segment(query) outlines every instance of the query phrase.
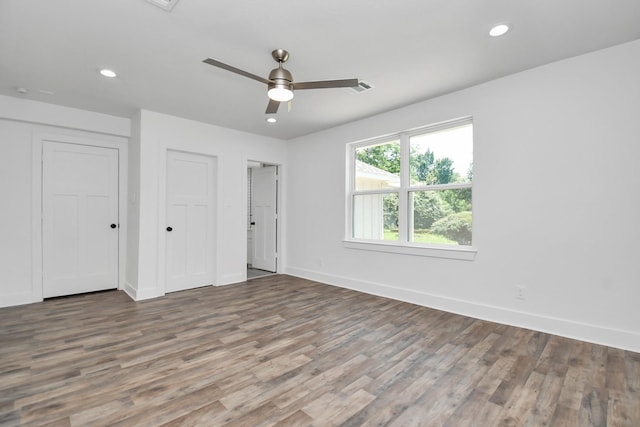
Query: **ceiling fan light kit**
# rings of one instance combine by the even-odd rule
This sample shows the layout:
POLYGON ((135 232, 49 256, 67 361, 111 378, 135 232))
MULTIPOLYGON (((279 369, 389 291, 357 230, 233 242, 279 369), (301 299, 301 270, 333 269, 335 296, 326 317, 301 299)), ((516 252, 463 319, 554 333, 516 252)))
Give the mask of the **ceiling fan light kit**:
POLYGON ((281 49, 279 49, 272 52, 272 56, 279 64, 278 68, 273 69, 270 73, 268 79, 272 82, 268 86, 268 97, 274 101, 283 102, 290 101, 294 96, 292 87, 292 83, 293 78, 291 73, 282 67, 282 65, 288 58, 288 52, 281 49))
POLYGON ((304 82, 294 82, 291 73, 283 67, 283 63, 287 61, 289 57, 289 53, 283 49, 277 49, 272 52, 273 59, 278 63, 278 67, 272 70, 267 79, 210 58, 202 61, 208 64, 244 76, 263 83, 268 86, 268 92, 269 102, 266 110, 266 114, 275 114, 281 102, 287 102, 294 98, 294 90, 349 87, 356 87, 360 84, 357 78, 352 79, 332 80, 304 82))
POLYGON ((268 97, 272 100, 279 102, 286 102, 292 100, 294 96, 293 91, 289 88, 282 85, 274 84, 269 87, 268 93, 268 97))

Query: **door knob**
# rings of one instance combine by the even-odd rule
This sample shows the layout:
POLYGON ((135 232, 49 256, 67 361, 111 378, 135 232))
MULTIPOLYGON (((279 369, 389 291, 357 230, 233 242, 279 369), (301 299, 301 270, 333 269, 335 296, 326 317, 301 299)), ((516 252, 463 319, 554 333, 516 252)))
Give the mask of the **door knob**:
POLYGON ((168 226, 166 229, 167 232, 171 232, 173 229, 172 227, 168 226))
POLYGON ((117 225, 112 223, 110 226, 110 228, 114 229, 118 226, 117 225))

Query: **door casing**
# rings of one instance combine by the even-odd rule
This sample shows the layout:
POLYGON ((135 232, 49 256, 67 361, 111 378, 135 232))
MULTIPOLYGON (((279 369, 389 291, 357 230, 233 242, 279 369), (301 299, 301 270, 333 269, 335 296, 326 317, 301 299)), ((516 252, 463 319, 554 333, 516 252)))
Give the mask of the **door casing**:
POLYGON ((117 149, 119 159, 118 182, 118 191, 119 205, 118 209, 120 237, 118 244, 118 289, 123 289, 125 281, 126 249, 128 228, 127 223, 127 202, 128 138, 121 136, 79 131, 56 129, 42 126, 35 128, 32 140, 32 146, 31 169, 32 173, 31 188, 31 248, 32 268, 31 297, 29 303, 39 302, 43 300, 42 276, 43 272, 42 211, 42 163, 43 159, 42 154, 44 141, 59 142, 117 149))

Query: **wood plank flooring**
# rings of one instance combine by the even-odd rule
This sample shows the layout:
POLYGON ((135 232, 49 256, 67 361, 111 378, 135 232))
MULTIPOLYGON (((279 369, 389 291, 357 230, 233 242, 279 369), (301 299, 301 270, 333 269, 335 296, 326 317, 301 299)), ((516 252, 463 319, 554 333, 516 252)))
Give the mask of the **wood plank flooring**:
POLYGON ((0 426, 269 426, 640 426, 640 354, 473 319, 283 275, 275 275, 236 285, 179 292, 158 299, 136 303, 119 291, 60 298, 26 306, 0 309, 0 426))

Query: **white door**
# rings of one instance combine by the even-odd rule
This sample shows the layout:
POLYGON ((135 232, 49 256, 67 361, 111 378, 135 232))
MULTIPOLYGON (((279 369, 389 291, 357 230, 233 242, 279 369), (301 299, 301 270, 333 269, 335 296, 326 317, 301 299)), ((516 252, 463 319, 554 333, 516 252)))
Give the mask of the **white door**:
POLYGON ((213 158, 201 155, 169 151, 167 162, 167 198, 166 231, 166 292, 172 292, 213 284, 215 259, 214 249, 215 199, 215 163, 213 158))
POLYGON ((44 141, 43 146, 42 178, 43 182, 42 228, 43 250, 43 298, 118 288, 118 243, 119 235, 118 212, 118 153, 117 149, 44 141))
POLYGON ((253 168, 252 173, 252 184, 253 222, 255 223, 253 227, 253 248, 252 267, 272 272, 276 272, 276 248, 277 244, 276 240, 277 222, 277 166, 267 166, 260 168, 253 168))

